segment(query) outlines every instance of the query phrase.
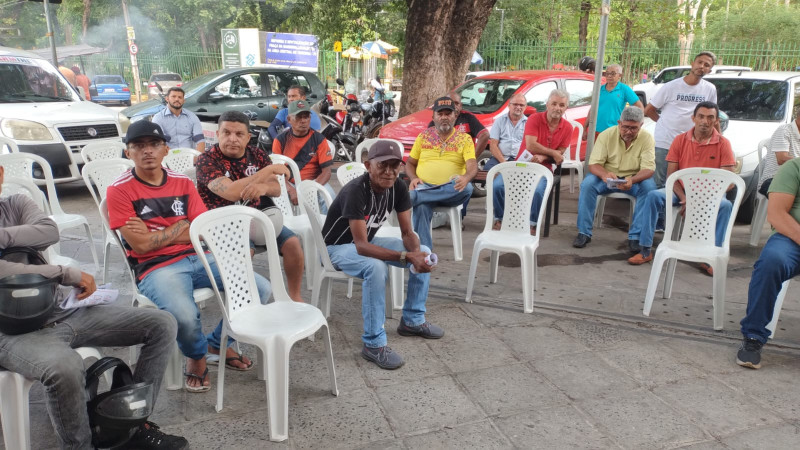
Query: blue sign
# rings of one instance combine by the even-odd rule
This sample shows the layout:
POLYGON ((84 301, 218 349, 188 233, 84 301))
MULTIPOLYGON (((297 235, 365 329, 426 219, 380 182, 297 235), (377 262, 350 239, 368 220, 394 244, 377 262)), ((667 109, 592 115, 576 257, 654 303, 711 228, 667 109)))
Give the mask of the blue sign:
POLYGON ((266 32, 265 59, 265 65, 270 67, 287 68, 318 72, 318 53, 319 49, 317 37, 313 35, 266 32))

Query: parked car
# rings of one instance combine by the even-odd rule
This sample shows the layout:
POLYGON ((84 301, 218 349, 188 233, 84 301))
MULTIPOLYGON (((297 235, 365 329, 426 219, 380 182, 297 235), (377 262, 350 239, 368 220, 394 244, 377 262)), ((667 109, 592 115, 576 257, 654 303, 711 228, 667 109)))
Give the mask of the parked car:
POLYGON ((147 83, 148 95, 148 99, 158 99, 161 92, 166 93, 171 87, 181 87, 183 83, 182 77, 178 74, 174 73, 156 73, 151 75, 147 83))
POLYGON ((468 72, 465 77, 465 81, 468 81, 474 78, 480 77, 486 75, 497 73, 496 71, 476 71, 472 72, 468 72))
MULTIPOLYGON (((49 61, 34 54, 13 48, 0 47, 0 127, 0 136, 11 140, 18 146, 20 151, 39 155, 49 162, 53 171, 55 181, 59 183, 82 180, 78 165, 82 163, 80 152, 83 146, 91 142, 119 142, 121 133, 116 112, 106 107, 82 100, 57 69, 49 61)), ((0 153, 11 151, 0 143, 0 153)))
MULTIPOLYGON (((564 117, 584 124, 590 107, 593 82, 593 75, 574 71, 554 71, 516 71, 487 74, 465 82, 455 89, 462 97, 463 109, 475 114, 479 121, 488 129, 500 115, 507 112, 509 99, 514 93, 524 94, 528 104, 524 114, 544 111, 548 96, 553 89, 563 89, 570 94, 569 106, 564 117), (474 97, 475 102, 465 100, 465 96, 477 91, 480 95, 474 97)), ((379 134, 381 138, 395 139, 403 143, 406 159, 417 136, 425 129, 432 118, 432 111, 430 107, 404 117, 384 126, 379 134)), ((483 167, 492 154, 487 149, 476 149, 479 169, 483 167)), ((484 183, 479 175, 474 184, 477 197, 485 193, 484 183)), ((584 160, 586 148, 582 146, 580 158, 584 160)), ((577 132, 573 137, 573 146, 577 138, 577 132)))
POLYGON ((131 106, 131 95, 129 86, 122 76, 116 75, 97 75, 92 78, 92 85, 89 87, 92 92, 96 91, 98 95, 92 95, 91 101, 98 103, 118 103, 131 106))
MULTIPOLYGON (((634 85, 632 88, 645 106, 650 101, 663 84, 678 78, 685 76, 689 73, 691 66, 687 65, 683 66, 678 66, 668 67, 662 70, 649 82, 634 85)), ((752 71, 752 68, 744 66, 715 65, 709 74, 724 73, 739 73, 752 71)))

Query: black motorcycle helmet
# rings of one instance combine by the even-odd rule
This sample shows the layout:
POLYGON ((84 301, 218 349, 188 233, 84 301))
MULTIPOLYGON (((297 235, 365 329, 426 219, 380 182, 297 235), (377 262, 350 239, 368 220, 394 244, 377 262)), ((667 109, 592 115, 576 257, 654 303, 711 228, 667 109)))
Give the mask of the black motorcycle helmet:
POLYGON ((595 59, 589 56, 584 56, 579 62, 578 67, 580 71, 585 72, 588 70, 594 71, 596 63, 595 59))
POLYGON ((9 335, 14 335, 26 333, 37 330, 44 326, 51 315, 55 304, 55 297, 59 282, 55 279, 50 279, 38 274, 18 274, 0 278, 0 332, 9 335))
POLYGON ((112 357, 104 357, 92 365, 86 372, 87 409, 92 433, 92 445, 97 448, 109 448, 121 445, 129 441, 139 426, 146 422, 153 410, 153 403, 154 395, 152 383, 134 383, 133 376, 130 369, 122 360, 112 357), (113 379, 110 389, 106 392, 98 394, 98 387, 100 379, 105 372, 113 369, 113 379))

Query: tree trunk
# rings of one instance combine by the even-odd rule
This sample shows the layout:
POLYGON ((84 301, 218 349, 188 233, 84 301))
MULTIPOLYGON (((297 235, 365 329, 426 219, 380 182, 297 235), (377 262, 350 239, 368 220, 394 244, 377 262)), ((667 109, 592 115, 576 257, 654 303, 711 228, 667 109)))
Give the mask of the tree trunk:
POLYGON ((587 51, 588 41, 587 42, 588 30, 588 24, 592 5, 590 0, 582 0, 580 6, 579 35, 579 52, 581 55, 585 55, 587 51))
POLYGON ((472 57, 496 0, 440 0, 436 2, 430 2, 423 0, 407 0, 408 10, 406 33, 406 49, 404 57, 403 94, 400 113, 401 117, 426 107, 436 98, 443 95, 463 81, 472 57))
POLYGON ((87 34, 89 20, 91 9, 92 0, 83 0, 83 5, 82 28, 82 39, 85 39, 87 34))
POLYGON ((628 2, 631 15, 626 16, 625 23, 622 46, 622 60, 621 64, 623 67, 623 73, 628 75, 628 80, 636 80, 639 74, 631 74, 630 72, 632 60, 629 50, 630 45, 633 39, 633 26, 634 22, 632 17, 635 13, 638 6, 638 1, 632 0, 628 2))
POLYGON ((197 27, 199 39, 200 39, 201 47, 204 53, 207 53, 208 49, 207 42, 205 34, 204 27, 200 25, 197 26, 197 27))

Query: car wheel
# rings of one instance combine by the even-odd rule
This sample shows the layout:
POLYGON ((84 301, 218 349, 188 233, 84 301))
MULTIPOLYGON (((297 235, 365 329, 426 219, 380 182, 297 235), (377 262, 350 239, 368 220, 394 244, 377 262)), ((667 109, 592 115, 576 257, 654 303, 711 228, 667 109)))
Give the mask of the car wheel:
MULTIPOLYGON (((485 179, 484 181, 473 181, 473 191, 472 196, 477 198, 484 197, 487 195, 485 183, 485 179)), ((492 156, 490 150, 484 150, 477 159, 478 170, 483 171, 485 165, 489 160, 492 156)))
POLYGON ((131 100, 126 100, 128 101, 124 101, 123 104, 126 106, 131 106, 131 100))

